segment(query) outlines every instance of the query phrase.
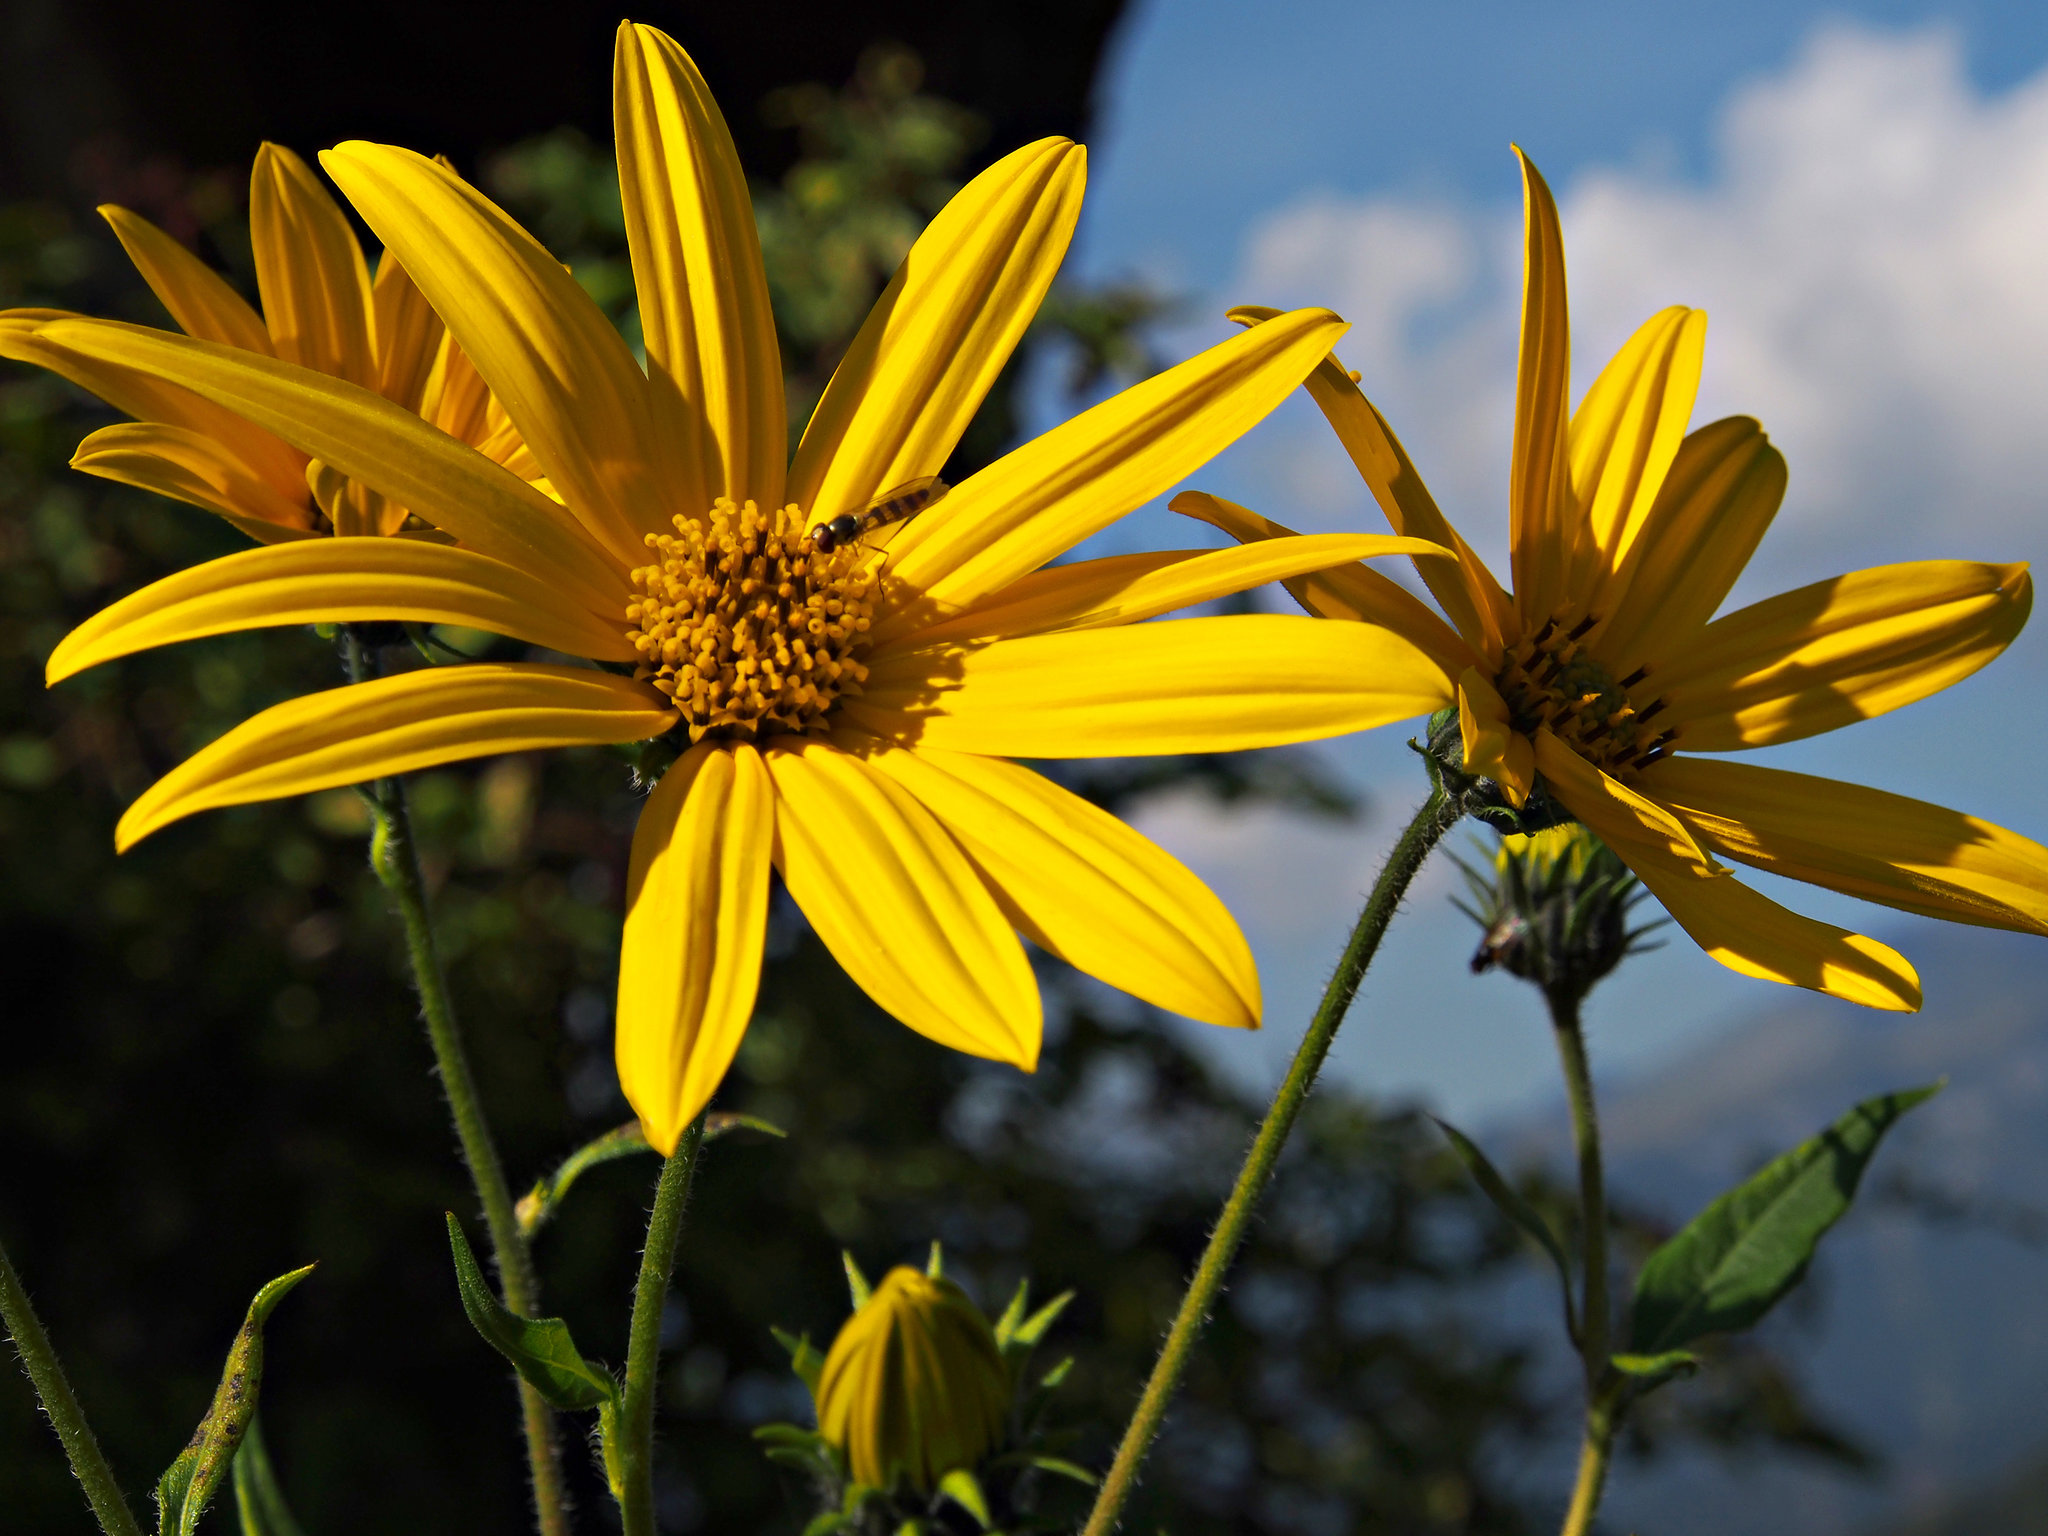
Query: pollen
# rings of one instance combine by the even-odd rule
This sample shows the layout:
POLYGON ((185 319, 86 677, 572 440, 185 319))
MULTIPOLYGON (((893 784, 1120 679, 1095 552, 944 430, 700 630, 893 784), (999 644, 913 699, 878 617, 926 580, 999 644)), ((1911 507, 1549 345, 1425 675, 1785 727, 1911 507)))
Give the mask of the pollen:
POLYGON ((1611 775, 1624 777, 1667 755, 1678 732, 1659 728, 1657 718, 1666 707, 1662 698, 1637 699, 1649 674, 1644 668, 1618 681, 1582 644, 1596 620, 1588 618, 1567 630, 1554 619, 1511 649, 1496 683, 1516 729, 1529 734, 1544 726, 1579 755, 1611 775))
POLYGON ((867 671, 858 654, 865 650, 875 584, 871 563, 856 546, 820 553, 805 532, 803 514, 793 505, 766 512, 721 497, 704 520, 676 517, 674 534, 649 534, 645 540, 655 560, 631 573, 634 591, 626 606, 628 636, 642 657, 636 675, 671 698, 693 743, 710 734, 746 739, 821 731, 836 699, 859 692, 867 671))

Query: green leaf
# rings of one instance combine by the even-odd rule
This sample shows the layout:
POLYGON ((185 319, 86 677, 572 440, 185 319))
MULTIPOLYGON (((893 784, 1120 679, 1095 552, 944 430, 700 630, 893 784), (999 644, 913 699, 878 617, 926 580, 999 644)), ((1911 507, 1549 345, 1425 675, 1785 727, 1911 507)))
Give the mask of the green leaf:
POLYGON ((1093 1487, 1100 1481, 1095 1475, 1074 1463, 1060 1458, 1035 1454, 1025 1457, 1028 1464, 1041 1470, 1093 1487))
POLYGON ((872 1288, 849 1251, 842 1251, 842 1259, 853 1307, 857 1311, 867 1303, 872 1288))
POLYGON ((1696 1354, 1686 1350, 1674 1350, 1659 1355, 1617 1354, 1610 1357, 1610 1364, 1621 1373, 1646 1381, 1646 1391, 1675 1377, 1692 1375, 1698 1370, 1701 1362, 1696 1354))
POLYGON ((943 1256, 941 1243, 934 1239, 930 1247, 926 1273, 929 1278, 943 1278, 943 1256))
MULTIPOLYGON (((620 1158, 651 1151, 637 1118, 601 1135, 571 1154, 550 1176, 542 1179, 517 1203, 516 1214, 522 1236, 532 1237, 553 1215, 575 1182, 589 1169, 620 1158)), ((763 1118, 739 1113, 717 1112, 706 1115, 703 1141, 708 1142, 736 1130, 745 1129, 784 1139, 788 1133, 763 1118)))
POLYGON ((1539 1245, 1551 1258, 1559 1277, 1568 1333, 1575 1342, 1580 1337, 1572 1291, 1571 1266, 1563 1245, 1539 1211, 1506 1181, 1475 1142, 1445 1121, 1432 1117, 1446 1136, 1466 1170, 1499 1211, 1539 1245))
POLYGON ((767 1444, 812 1448, 822 1444, 822 1437, 814 1430, 790 1423, 770 1423, 755 1427, 752 1432, 754 1438, 767 1444))
POLYGON ((755 1131, 777 1139, 787 1139, 787 1131, 761 1117, 733 1112, 711 1112, 706 1115, 703 1141, 708 1142, 719 1138, 733 1131, 743 1129, 755 1131))
POLYGON ((837 1510, 827 1510, 818 1515, 804 1527, 802 1536, 825 1536, 848 1529, 851 1523, 845 1514, 837 1510))
POLYGON ((1790 1151, 1714 1202, 1649 1257, 1636 1283, 1629 1354, 1662 1356, 1708 1334, 1750 1328, 1802 1279, 1820 1238, 1848 1210, 1862 1175, 1883 1136, 1899 1118, 1942 1088, 1940 1084, 1873 1098, 1858 1105, 1815 1138, 1790 1151))
POLYGON ((301 1529, 286 1504, 267 1453, 259 1418, 253 1418, 232 1463, 232 1482, 243 1536, 304 1536, 301 1529))
POLYGON ((229 1352, 223 1374, 210 1407, 191 1440, 158 1482, 159 1536, 191 1536, 229 1469, 256 1413, 263 1368, 263 1328, 278 1302, 314 1269, 309 1265, 272 1280, 255 1294, 229 1352))
POLYGON ((1004 1311, 994 1324, 993 1331, 999 1347, 1007 1355, 1009 1343, 1017 1327, 1021 1325, 1026 1315, 1028 1304, 1029 1280, 1028 1276, 1021 1280, 1004 1311))
POLYGON ((957 1468, 945 1474, 940 1480, 937 1491, 965 1509, 977 1522, 983 1530, 991 1529, 992 1521, 985 1495, 973 1473, 968 1468, 957 1468))
POLYGON ((550 1219, 575 1182, 589 1169, 614 1160, 654 1150, 646 1141, 637 1118, 599 1136, 574 1152, 548 1177, 541 1180, 517 1204, 516 1215, 522 1236, 530 1237, 550 1219))
POLYGON ((1009 1341, 1026 1349, 1034 1347, 1074 1298, 1075 1292, 1069 1290, 1056 1297, 1012 1330, 1009 1341))
POLYGON ((1041 1378, 1040 1387, 1046 1390, 1057 1388, 1070 1372, 1074 1364, 1074 1357, 1070 1356, 1062 1360, 1041 1378))
POLYGON ((447 1213, 447 1225, 463 1309, 474 1327, 553 1407, 566 1410, 589 1409, 618 1402, 619 1388, 609 1371, 584 1359, 573 1343, 567 1323, 558 1318, 525 1319, 503 1306, 492 1292, 453 1213, 447 1213))
POLYGON ((779 1328, 771 1327, 771 1333, 790 1355, 792 1368, 815 1397, 825 1357, 812 1346, 807 1335, 793 1336, 779 1328))

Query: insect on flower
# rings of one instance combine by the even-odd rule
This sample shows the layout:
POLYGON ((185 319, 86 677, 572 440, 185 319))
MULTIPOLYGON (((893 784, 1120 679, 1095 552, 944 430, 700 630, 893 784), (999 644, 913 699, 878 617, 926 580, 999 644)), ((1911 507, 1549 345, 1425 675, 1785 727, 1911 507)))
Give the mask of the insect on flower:
POLYGON ((950 488, 935 475, 921 477, 898 486, 875 500, 859 513, 843 512, 813 528, 811 534, 813 545, 818 552, 826 554, 887 527, 907 520, 932 505, 950 488))

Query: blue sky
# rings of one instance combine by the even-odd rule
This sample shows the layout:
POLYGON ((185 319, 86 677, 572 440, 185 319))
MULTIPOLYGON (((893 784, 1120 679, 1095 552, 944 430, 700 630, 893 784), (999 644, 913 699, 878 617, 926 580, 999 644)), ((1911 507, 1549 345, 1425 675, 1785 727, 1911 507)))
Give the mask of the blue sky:
MULTIPOLYGON (((1736 411, 1760 416, 1792 463, 1787 504, 1735 602, 1891 559, 2048 557, 2048 269, 2048 7, 1993 4, 1458 5, 1383 7, 1309 0, 1251 8, 1200 0, 1156 0, 1133 11, 1105 76, 1075 270, 1101 280, 1140 274, 1191 299, 1189 322, 1167 339, 1181 353, 1223 336, 1230 302, 1327 303, 1355 323, 1341 352, 1397 427, 1452 517, 1490 560, 1503 555, 1519 204, 1510 140, 1530 150, 1560 196, 1572 285, 1576 389, 1654 308, 1685 301, 1712 315, 1698 423, 1736 411)), ((1380 853, 1423 786, 1400 729, 1326 749, 1370 797, 1376 814, 1345 833, 1264 812, 1227 816, 1185 801, 1153 805, 1140 823, 1211 880, 1247 926, 1265 974, 1269 1025, 1260 1037, 1202 1035, 1247 1085, 1267 1085, 1283 1067, 1380 853)), ((1453 872, 1441 860, 1423 879, 1331 1062, 1356 1085, 1428 1098, 1456 1117, 1481 1120, 1548 1096, 1554 1073, 1539 1010, 1515 983, 1465 974, 1472 932, 1447 906, 1453 872)), ((2048 642, 2032 630, 1987 672, 1912 710, 1762 756, 1771 765, 1862 780, 1974 811, 2048 842, 2035 784, 2048 739, 2048 642)), ((1592 1006, 1596 1067, 1609 1075, 1641 1072, 1777 999, 1775 988, 1728 974, 1682 941, 1632 965, 1592 1006)), ((1377 514, 1312 410, 1294 402, 1192 481, 1304 528, 1378 527, 1377 514)), ((1911 950, 1924 922, 1760 878, 1780 901, 1911 950)), ((1148 510, 1106 536, 1123 547, 1208 542, 1170 514, 1148 510)), ((2011 939, 2012 964, 2040 965, 2039 940, 2011 939)))

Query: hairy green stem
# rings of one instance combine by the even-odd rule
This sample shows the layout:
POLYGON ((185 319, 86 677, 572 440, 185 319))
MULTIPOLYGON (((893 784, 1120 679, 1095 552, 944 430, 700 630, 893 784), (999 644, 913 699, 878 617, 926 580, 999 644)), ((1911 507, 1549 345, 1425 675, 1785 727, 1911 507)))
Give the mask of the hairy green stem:
POLYGON ((1112 1532, 1229 1268, 1248 1231, 1251 1218, 1324 1059, 1398 906, 1426 857, 1462 813, 1460 803, 1439 786, 1418 811, 1384 864, 1309 1026, 1225 1202, 1084 1529, 1084 1536, 1108 1536, 1112 1532))
POLYGON ((652 1480, 654 1416, 658 1396, 661 1323, 683 1225, 683 1219, 705 1123, 701 1114, 688 1128, 662 1169, 634 1296, 616 1454, 607 1457, 618 1465, 622 1487, 620 1498, 623 1536, 656 1536, 652 1480))
MULTIPOLYGON (((415 847, 403 780, 379 780, 369 797, 376 823, 372 844, 372 866, 397 907, 405 930, 409 960, 438 1073, 456 1128, 461 1152, 484 1213, 506 1306, 523 1317, 537 1317, 539 1290, 529 1247, 519 1228, 514 1203, 465 1050, 431 924, 424 880, 415 847)), ((521 1379, 517 1382, 537 1526, 541 1536, 569 1536, 568 1502, 552 1409, 532 1386, 521 1379)), ((358 636, 348 631, 342 643, 352 682, 374 674, 374 663, 358 636)))
POLYGON ((0 1315, 103 1532, 108 1536, 141 1536, 141 1531, 89 1426, 55 1352, 5 1250, 0 1245, 0 1315))
POLYGON ((1577 1482, 1562 1530, 1563 1536, 1586 1536, 1601 1499, 1621 1407, 1614 1370, 1609 1362, 1612 1322, 1607 1249, 1608 1221, 1596 1104, 1576 994, 1560 990, 1547 994, 1568 1097, 1580 1182, 1583 1287, 1579 1344, 1587 1393, 1587 1410, 1577 1482))

